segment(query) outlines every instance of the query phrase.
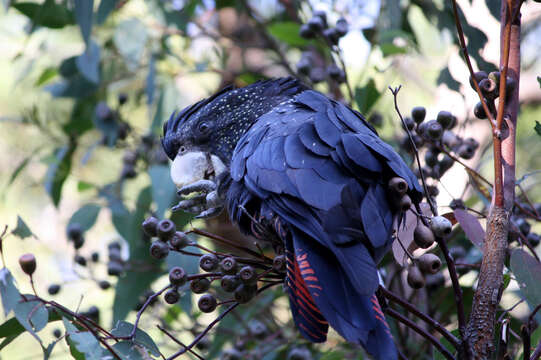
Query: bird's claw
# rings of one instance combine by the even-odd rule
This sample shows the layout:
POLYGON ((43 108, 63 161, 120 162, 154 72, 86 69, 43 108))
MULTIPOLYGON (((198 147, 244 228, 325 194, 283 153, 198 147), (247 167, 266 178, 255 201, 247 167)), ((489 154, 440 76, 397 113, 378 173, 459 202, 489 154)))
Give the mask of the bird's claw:
POLYGON ((206 209, 208 210, 203 211, 196 216, 194 217, 197 219, 205 219, 215 217, 219 215, 223 210, 223 207, 215 207, 211 208, 206 209))
POLYGON ((216 183, 210 180, 200 180, 191 184, 184 186, 177 191, 178 196, 187 195, 196 192, 201 192, 207 194, 212 191, 216 190, 216 183))

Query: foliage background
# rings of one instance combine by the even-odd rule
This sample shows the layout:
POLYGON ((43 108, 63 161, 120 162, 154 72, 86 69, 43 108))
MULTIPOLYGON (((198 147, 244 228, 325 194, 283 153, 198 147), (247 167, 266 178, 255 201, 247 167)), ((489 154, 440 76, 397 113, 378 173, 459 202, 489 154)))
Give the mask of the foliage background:
MULTIPOLYGON (((147 0, 56 1, 26 2, 4 0, 0 15, 0 180, 0 219, 13 231, 21 218, 34 235, 22 239, 12 234, 3 244, 7 267, 13 272, 21 292, 31 293, 30 285, 17 264, 18 255, 32 251, 38 258, 37 291, 44 296, 50 283, 62 283, 62 291, 54 298, 69 308, 84 310, 95 304, 100 310, 100 322, 110 328, 115 320, 126 317, 132 321, 138 296, 147 288, 158 289, 165 284, 166 267, 174 263, 198 270, 191 259, 171 256, 162 266, 150 260, 138 227, 149 208, 162 217, 176 197, 158 141, 162 124, 171 112, 208 95, 229 82, 242 86, 264 77, 294 74, 302 51, 316 48, 328 62, 330 56, 325 44, 297 36, 300 23, 308 20, 314 8, 326 10, 331 25, 342 15, 350 22, 350 33, 340 41, 354 98, 352 104, 367 116, 378 111, 385 120, 379 134, 395 145, 404 134, 396 119, 388 86, 404 85, 398 101, 404 114, 417 105, 426 106, 431 119, 441 110, 451 110, 461 123, 458 133, 479 140, 482 150, 468 163, 490 179, 492 175, 488 124, 474 118, 472 113, 476 95, 469 89, 467 72, 459 54, 448 1, 276 1, 169 1, 147 0), (73 263, 74 247, 66 238, 66 226, 80 208, 79 217, 90 224, 81 253, 85 257, 98 250, 102 262, 86 268, 73 263), (122 239, 122 257, 132 264, 143 261, 145 271, 130 268, 119 278, 107 276, 107 244, 122 239), (118 182, 125 167, 122 158, 127 151, 138 151, 143 155, 135 168, 138 176, 118 182), (106 122, 99 115, 105 106, 119 113, 106 122), (109 290, 101 290, 94 279, 108 279, 115 286, 109 290), (132 129, 124 140, 116 139, 124 123, 132 129), (128 99, 125 105, 118 106, 119 94, 126 94, 128 99), (279 62, 287 62, 290 71, 279 62), (144 144, 153 137, 153 145, 144 144)), ((535 76, 541 73, 539 6, 529 0, 523 8, 523 69, 517 148, 517 178, 527 174, 523 184, 533 202, 541 202, 539 178, 541 142, 534 130, 535 120, 541 119, 541 93, 535 76)), ((260 358, 280 358, 293 346, 304 343, 292 328, 286 299, 279 288, 238 311, 247 322, 231 316, 221 331, 211 337, 209 359, 218 355, 223 344, 230 348, 254 315, 271 329, 281 328, 291 341, 261 345, 260 358)), ((459 2, 467 20, 466 33, 472 55, 480 69, 491 71, 498 59, 498 1, 459 2)), ((140 325, 151 335, 164 353, 176 349, 153 325, 160 320, 177 331, 182 341, 191 342, 194 319, 205 325, 211 318, 191 307, 191 293, 186 292, 178 306, 156 305, 140 325)), ((438 203, 443 213, 451 199, 462 197, 468 205, 482 210, 487 200, 467 185, 468 179, 462 168, 457 165, 441 179, 438 203)), ((0 351, 0 358, 12 359, 40 358, 42 353, 28 333, 0 351)), ((358 353, 334 335, 327 345, 312 347, 314 355, 331 359, 332 353, 358 353)), ((510 306, 521 296, 513 280, 505 292, 502 307, 510 306)), ((226 224, 195 222, 191 224, 236 236, 226 224)), ((39 333, 45 344, 53 341, 52 330, 60 326, 54 322, 39 333)), ((514 321, 525 318, 529 309, 525 302, 512 311, 514 321)), ((473 271, 461 277, 461 284, 471 289, 477 274, 473 271)), ((53 352, 53 358, 66 358, 68 349, 63 343, 53 352)), ((475 262, 475 248, 462 236, 470 260, 475 262)), ((315 84, 316 89, 330 93, 329 82, 315 84)), ((185 224, 189 219, 186 214, 178 216, 179 224, 185 224)), ((339 87, 349 102, 345 85, 339 87)), ((534 231, 541 231, 539 224, 534 224, 534 231)), ((449 316, 452 331, 453 314, 449 316)))

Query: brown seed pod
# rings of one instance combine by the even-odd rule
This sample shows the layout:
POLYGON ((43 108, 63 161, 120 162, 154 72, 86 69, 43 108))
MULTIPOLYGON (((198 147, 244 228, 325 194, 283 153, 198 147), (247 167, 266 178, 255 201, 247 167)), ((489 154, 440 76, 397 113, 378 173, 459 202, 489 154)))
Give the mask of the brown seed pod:
POLYGON ((204 294, 198 301, 198 306, 201 311, 207 313, 209 313, 215 310, 217 306, 217 301, 215 297, 213 295, 209 294, 204 294))
POLYGON ((435 239, 434 235, 431 229, 423 224, 422 222, 419 222, 414 230, 414 243, 421 248, 425 249, 430 247, 434 243, 435 239))
POLYGON ((201 269, 207 272, 209 272, 213 271, 218 268, 219 262, 219 260, 216 255, 212 254, 204 254, 206 255, 201 256, 199 261, 199 265, 201 269))
MULTIPOLYGON (((473 76, 477 81, 478 84, 481 80, 488 78, 488 74, 484 71, 479 71, 473 74, 475 75, 473 76)), ((470 84, 473 90, 474 89, 475 91, 474 83, 472 78, 470 75, 470 84)))
POLYGON ((399 209, 404 212, 410 209, 412 204, 411 198, 406 194, 401 197, 399 203, 399 209))
POLYGON ((185 284, 187 280, 187 274, 185 270, 181 267, 176 266, 171 269, 169 273, 169 280, 171 284, 177 286, 181 286, 185 284))
POLYGON ((20 266, 23 271, 28 275, 30 276, 35 272, 36 268, 36 260, 34 255, 30 253, 28 253, 20 256, 19 261, 20 266))
POLYGON ((142 226, 144 233, 150 237, 158 236, 157 235, 157 228, 159 221, 157 218, 153 217, 149 217, 143 221, 142 226))
POLYGON ((389 180, 388 186, 390 190, 392 190, 395 194, 399 195, 403 195, 407 192, 408 188, 408 184, 407 183, 403 178, 399 177, 394 177, 389 180))
POLYGON ((424 253, 418 260, 418 265, 421 271, 426 274, 433 274, 437 273, 440 269, 442 264, 441 261, 437 255, 430 253, 424 253))
POLYGON ((196 279, 192 280, 190 284, 190 288, 193 293, 200 294, 206 292, 210 287, 210 282, 211 281, 206 278, 199 278, 201 279, 196 279))
POLYGON ((176 228, 175 223, 168 219, 165 219, 158 222, 157 227, 157 234, 160 240, 165 242, 169 240, 173 235, 176 231, 176 228))
POLYGON ((244 266, 244 267, 240 269, 238 275, 242 282, 246 284, 253 284, 257 282, 257 275, 258 275, 254 268, 251 266, 244 266))
POLYGON ((241 304, 246 303, 252 299, 253 298, 254 298, 257 293, 257 285, 240 284, 237 288, 234 293, 235 300, 241 304))
POLYGON ((164 295, 164 300, 169 304, 174 304, 178 302, 180 298, 180 295, 176 289, 169 289, 164 295))
POLYGON ((232 257, 225 257, 220 263, 220 267, 225 274, 235 274, 237 270, 237 264, 236 260, 232 257))
POLYGON ((413 265, 408 268, 407 281, 410 286, 414 289, 419 289, 425 286, 425 279, 419 268, 413 265))
POLYGON ((285 255, 277 255, 273 260, 273 269, 276 271, 281 272, 285 271, 286 267, 286 259, 285 255))

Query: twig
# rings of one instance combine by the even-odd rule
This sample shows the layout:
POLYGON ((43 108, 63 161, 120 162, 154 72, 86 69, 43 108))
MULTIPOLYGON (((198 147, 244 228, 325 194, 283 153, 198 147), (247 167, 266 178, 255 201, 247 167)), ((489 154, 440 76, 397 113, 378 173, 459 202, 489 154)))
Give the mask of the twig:
MULTIPOLYGON (((181 342, 181 341, 177 339, 164 328, 157 324, 158 329, 161 331, 177 344, 186 348, 186 345, 181 342)), ((189 352, 196 357, 201 360, 204 360, 204 358, 203 358, 192 349, 189 349, 188 352, 189 352)))
POLYGON ((387 299, 400 305, 409 312, 415 315, 438 331, 456 348, 460 345, 460 341, 444 327, 437 321, 431 317, 417 309, 414 305, 401 298, 395 294, 381 286, 378 288, 382 295, 386 297, 387 299))
POLYGON ((396 111, 408 135, 409 140, 414 150, 416 160, 417 164, 421 177, 422 184, 426 199, 430 206, 432 214, 437 217, 437 208, 432 202, 431 198, 429 194, 424 175, 420 161, 418 150, 416 146, 410 131, 407 127, 401 114, 397 102, 397 95, 401 88, 401 84, 395 88, 388 87, 393 95, 394 99, 395 112, 396 111))
POLYGON ((394 318, 405 325, 413 330, 425 338, 433 344, 437 349, 446 359, 453 360, 455 359, 453 355, 442 345, 440 341, 420 327, 417 324, 401 314, 397 311, 391 308, 387 308, 385 313, 394 318))

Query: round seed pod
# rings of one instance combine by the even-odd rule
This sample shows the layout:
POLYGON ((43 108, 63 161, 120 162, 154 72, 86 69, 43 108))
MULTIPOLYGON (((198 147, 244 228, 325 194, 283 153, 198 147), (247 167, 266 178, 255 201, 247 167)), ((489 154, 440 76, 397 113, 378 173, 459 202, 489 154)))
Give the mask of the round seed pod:
POLYGON ((454 165, 454 161, 450 156, 446 155, 444 155, 442 159, 438 162, 439 167, 439 171, 440 175, 442 175, 447 171, 454 165))
POLYGON ((173 235, 176 231, 176 227, 174 223, 170 220, 168 219, 164 219, 159 222, 157 226, 157 234, 160 240, 165 242, 169 240, 173 235))
POLYGON ((237 264, 236 260, 232 257, 225 257, 220 263, 220 267, 225 274, 236 274, 237 270, 237 264))
POLYGON ((257 285, 241 284, 237 287, 237 288, 234 293, 234 297, 236 301, 242 304, 247 302, 254 298, 257 293, 257 285))
POLYGON ((325 11, 319 10, 317 10, 313 12, 313 17, 320 17, 324 24, 324 28, 326 28, 328 26, 327 23, 327 16, 325 11))
POLYGON ((348 33, 349 29, 349 26, 347 21, 343 18, 339 18, 337 21, 335 26, 336 32, 340 37, 344 36, 348 33))
POLYGON ((190 282, 190 288, 193 293, 200 294, 206 292, 210 287, 210 283, 212 282, 206 278, 198 278, 200 279, 195 279, 190 282))
POLYGON ((437 116, 436 120, 444 129, 448 129, 453 122, 453 116, 450 112, 446 111, 440 111, 437 116))
POLYGON ((441 287, 445 284, 445 278, 441 272, 436 273, 432 275, 433 274, 427 274, 425 277, 426 284, 426 288, 428 291, 432 291, 436 290, 441 287))
POLYGON ((116 248, 111 248, 110 250, 109 248, 108 257, 111 262, 112 261, 122 262, 121 250, 116 248))
POLYGON ((431 120, 426 123, 426 128, 424 132, 425 137, 433 141, 439 140, 442 136, 443 132, 443 128, 441 124, 435 120, 431 120))
POLYGON ((378 128, 382 126, 383 124, 383 117, 380 112, 374 111, 369 117, 367 121, 375 127, 378 128))
POLYGON ((435 197, 439 195, 439 190, 437 186, 431 185, 427 185, 428 196, 435 197))
POLYGON ((215 297, 213 295, 209 294, 204 294, 206 295, 201 296, 198 301, 198 306, 201 311, 207 313, 213 312, 216 309, 217 305, 217 301, 215 297))
POLYGON ((420 106, 416 107, 414 107, 411 112, 411 116, 416 123, 419 124, 423 122, 426 116, 426 110, 424 107, 420 106))
POLYGON ((223 275, 221 279, 221 286, 223 290, 230 293, 235 291, 236 289, 239 285, 239 280, 237 276, 233 275, 223 275))
POLYGON ((428 274, 434 274, 438 272, 440 270, 442 263, 438 256, 434 254, 430 253, 424 253, 418 260, 418 264, 419 268, 423 273, 428 274))
POLYGON ((337 31, 336 28, 328 28, 323 31, 323 36, 328 40, 331 45, 337 45, 340 38, 341 37, 337 31))
POLYGON ((487 115, 481 102, 478 102, 475 106, 473 110, 475 117, 477 117, 479 119, 486 119, 487 117, 487 115))
POLYGON ((112 261, 108 263, 107 268, 108 275, 114 276, 118 276, 123 273, 124 267, 120 262, 114 261, 112 261))
POLYGON ((459 209, 466 209, 465 203, 460 199, 453 199, 449 205, 452 210, 459 209))
POLYGON ((85 241, 84 236, 81 236, 73 241, 74 245, 74 247, 76 250, 82 248, 82 245, 83 247, 85 241))
POLYGON ((411 198, 406 194, 400 198, 399 205, 399 209, 404 212, 410 209, 412 204, 411 198))
POLYGON ((310 71, 311 67, 311 65, 310 61, 306 58, 301 58, 297 63, 296 65, 298 73, 305 75, 308 75, 310 71))
POLYGON ((82 266, 86 266, 87 262, 86 258, 78 254, 77 253, 74 257, 74 262, 82 266))
POLYGON ((180 295, 177 290, 173 288, 166 291, 164 295, 164 299, 166 302, 167 303, 172 305, 177 303, 180 299, 180 295))
POLYGON ((157 229, 159 221, 157 218, 150 216, 152 217, 149 217, 143 221, 142 226, 144 233, 150 237, 158 236, 157 235, 157 229))
POLYGON ((243 283, 248 284, 253 284, 257 282, 258 276, 257 272, 255 270, 252 266, 245 266, 240 269, 238 276, 243 283))
POLYGON ((427 122, 423 122, 418 124, 415 130, 417 134, 423 138, 424 140, 425 136, 425 133, 427 129, 428 124, 427 122))
POLYGON ((119 93, 118 96, 118 102, 120 106, 124 105, 127 101, 128 99, 128 95, 125 93, 119 93))
POLYGON ((59 338, 63 335, 62 334, 61 330, 57 328, 58 329, 54 329, 53 334, 54 337, 58 339, 59 338))
POLYGON ((442 143, 446 146, 452 149, 460 144, 460 140, 453 132, 449 130, 445 130, 442 135, 442 143))
POLYGON ((416 123, 411 119, 413 118, 408 117, 404 117, 403 119, 403 123, 401 124, 403 129, 406 129, 412 131, 415 127, 416 123))
POLYGON ((69 224, 67 228, 67 235, 68 239, 75 242, 76 241, 81 238, 82 238, 83 232, 82 228, 80 224, 76 222, 69 224))
POLYGON ((326 72, 324 68, 318 67, 314 67, 310 69, 310 71, 309 76, 311 81, 315 83, 318 83, 324 81, 326 78, 326 72))
POLYGON ((465 139, 464 139, 463 143, 469 146, 470 146, 475 150, 479 148, 479 142, 473 138, 469 137, 465 139))
POLYGON ((431 229, 426 226, 421 222, 419 221, 414 231, 414 243, 421 248, 425 249, 431 247, 435 240, 434 234, 431 229))
POLYGON ((418 267, 414 266, 410 266, 408 269, 407 279, 408 285, 414 289, 419 289, 425 286, 425 279, 418 267))
POLYGON ((173 235, 169 241, 172 247, 177 250, 180 250, 187 246, 190 242, 189 238, 188 238, 187 234, 181 231, 176 231, 173 235))
POLYGON ((462 158, 467 160, 472 159, 475 154, 475 149, 471 146, 467 144, 461 144, 457 151, 457 155, 462 158))
POLYGON ((151 244, 150 249, 150 255, 156 259, 160 260, 166 258, 169 253, 169 249, 168 244, 160 241, 156 241, 151 244))
POLYGON ((187 274, 185 270, 181 267, 176 266, 171 269, 169 273, 169 280, 172 285, 176 286, 180 286, 184 285, 187 281, 187 274))
POLYGON ((427 166, 431 167, 435 166, 438 162, 438 157, 437 159, 438 154, 436 153, 435 153, 429 149, 430 150, 427 150, 424 157, 425 163, 427 166))
POLYGON ((515 224, 523 235, 527 236, 529 233, 531 229, 531 226, 524 218, 520 217, 516 217, 515 222, 515 224))
POLYGON ((341 83, 345 81, 345 72, 335 64, 333 63, 334 64, 330 64, 327 68, 327 75, 332 79, 338 82, 339 83, 341 83))
POLYGON ((286 268, 286 259, 285 255, 277 255, 273 260, 273 269, 278 272, 284 272, 286 268))
POLYGON ((464 248, 461 246, 457 246, 449 248, 449 252, 452 258, 455 260, 464 258, 466 256, 466 252, 464 248))
POLYGON ((111 287, 111 283, 109 281, 105 280, 102 280, 98 282, 98 286, 103 290, 106 290, 110 288, 111 287))
POLYGON ((98 252, 94 252, 91 254, 91 258, 92 262, 99 262, 99 254, 98 252))
POLYGON ((325 26, 325 25, 322 18, 318 16, 315 16, 310 19, 309 20, 307 23, 308 26, 312 32, 317 33, 323 30, 325 26))
POLYGON ((480 89, 484 97, 490 100, 495 100, 498 96, 498 89, 496 83, 492 80, 488 78, 480 81, 479 84, 480 89))
POLYGON ((407 192, 408 188, 408 184, 407 183, 403 178, 399 177, 394 177, 389 180, 388 185, 389 189, 394 193, 398 195, 403 195, 407 192))
POLYGON ((431 219, 431 230, 435 233, 433 234, 439 237, 444 237, 450 234, 452 230, 452 225, 450 221, 446 218, 442 216, 436 216, 431 219))
MULTIPOLYGON (((488 74, 484 71, 480 71, 475 73, 474 72, 474 77, 477 81, 478 84, 481 80, 488 78, 488 74)), ((475 88, 474 83, 472 78, 470 75, 470 80, 469 80, 471 88, 475 90, 475 88)))
POLYGON ((36 260, 34 255, 30 253, 26 253, 28 254, 24 254, 19 257, 19 262, 20 266, 24 273, 25 273, 30 276, 35 272, 36 268, 36 260))
POLYGON ((206 254, 202 256, 201 256, 199 261, 199 265, 202 270, 209 272, 213 271, 217 269, 219 264, 219 260, 217 256, 213 254, 206 254))
POLYGON ((315 37, 315 33, 312 30, 308 24, 302 24, 299 30, 299 34, 302 38, 309 39, 313 38, 315 37))
POLYGON ((541 239, 541 236, 540 235, 536 233, 531 232, 527 235, 527 239, 530 244, 532 247, 536 247, 540 243, 541 239))
POLYGON ((49 295, 54 295, 58 294, 61 289, 61 286, 58 284, 52 284, 48 287, 48 291, 47 289, 49 295))

